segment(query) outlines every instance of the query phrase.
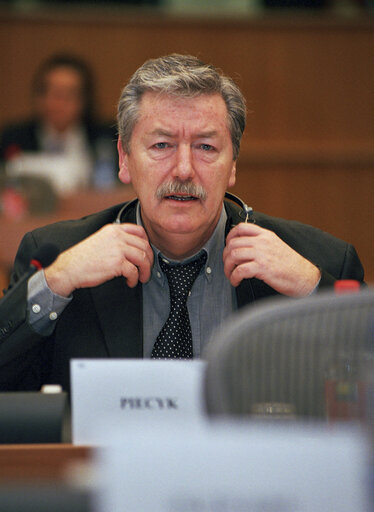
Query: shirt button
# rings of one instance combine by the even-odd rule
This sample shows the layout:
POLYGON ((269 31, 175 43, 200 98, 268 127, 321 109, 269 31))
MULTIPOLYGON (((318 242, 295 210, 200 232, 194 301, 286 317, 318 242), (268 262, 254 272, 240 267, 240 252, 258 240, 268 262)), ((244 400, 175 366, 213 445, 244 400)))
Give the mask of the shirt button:
POLYGON ((33 313, 37 314, 38 313, 41 311, 41 308, 39 304, 34 304, 33 303, 32 308, 33 313))
POLYGON ((58 316, 56 312, 51 312, 49 315, 49 319, 53 321, 57 319, 57 315, 58 316))
POLYGON ((157 273, 158 274, 156 274, 158 278, 161 278, 161 274, 158 270, 157 273))
POLYGON ((209 265, 206 269, 206 273, 209 274, 213 273, 212 272, 211 266, 210 268, 209 265))

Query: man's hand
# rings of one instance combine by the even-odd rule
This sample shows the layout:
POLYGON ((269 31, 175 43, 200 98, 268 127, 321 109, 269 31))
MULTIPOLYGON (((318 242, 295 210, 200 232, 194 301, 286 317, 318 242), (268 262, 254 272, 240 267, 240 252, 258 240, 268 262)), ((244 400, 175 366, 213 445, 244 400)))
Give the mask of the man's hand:
POLYGON ((153 263, 153 252, 143 227, 133 224, 108 224, 92 235, 76 245, 61 253, 54 263, 45 270, 46 281, 53 292, 62 296, 68 296, 76 289, 97 286, 115 277, 124 276, 129 287, 135 287, 139 281, 144 283, 149 280, 153 263))
POLYGON ((281 294, 296 297, 306 296, 312 292, 320 280, 320 272, 318 268, 294 250, 284 242, 273 232, 250 223, 240 223, 231 230, 226 239, 226 246, 223 253, 225 275, 236 288, 242 280, 248 278, 256 278, 263 281, 281 294))

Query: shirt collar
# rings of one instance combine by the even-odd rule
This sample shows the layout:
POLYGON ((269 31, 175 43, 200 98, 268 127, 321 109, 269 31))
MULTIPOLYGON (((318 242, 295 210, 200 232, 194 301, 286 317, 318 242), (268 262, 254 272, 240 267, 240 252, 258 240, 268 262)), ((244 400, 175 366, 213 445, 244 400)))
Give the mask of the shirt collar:
MULTIPOLYGON (((204 275, 209 283, 213 278, 213 273, 212 269, 218 269, 218 258, 222 259, 222 255, 225 243, 225 227, 227 219, 227 214, 224 207, 222 206, 221 214, 219 220, 213 233, 204 246, 194 255, 177 263, 187 263, 193 260, 204 249, 207 253, 207 260, 204 269, 204 275)), ((154 255, 154 264, 152 270, 152 278, 163 285, 167 284, 167 279, 160 267, 158 258, 159 254, 163 257, 163 255, 157 247, 152 244, 151 245, 154 255)), ((136 223, 144 227, 142 222, 140 210, 140 204, 138 201, 136 213, 136 223)), ((168 261, 173 262, 173 260, 166 258, 168 261)))

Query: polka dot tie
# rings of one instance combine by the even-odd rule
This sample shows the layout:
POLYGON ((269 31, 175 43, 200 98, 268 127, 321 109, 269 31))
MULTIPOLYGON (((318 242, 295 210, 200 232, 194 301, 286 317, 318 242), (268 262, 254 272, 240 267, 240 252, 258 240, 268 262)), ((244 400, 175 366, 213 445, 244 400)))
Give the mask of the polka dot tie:
POLYGON ((207 259, 207 255, 205 251, 197 258, 193 261, 186 264, 171 264, 159 257, 160 266, 168 280, 170 295, 170 313, 156 340, 151 357, 155 359, 188 359, 193 357, 192 338, 191 328, 187 306, 187 299, 194 282, 207 259))

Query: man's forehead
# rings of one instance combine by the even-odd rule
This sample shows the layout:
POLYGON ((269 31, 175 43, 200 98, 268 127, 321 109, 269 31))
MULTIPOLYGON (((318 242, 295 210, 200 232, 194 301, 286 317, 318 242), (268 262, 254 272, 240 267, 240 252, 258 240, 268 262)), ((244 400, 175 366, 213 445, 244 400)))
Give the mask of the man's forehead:
POLYGON ((180 121, 187 121, 189 113, 194 121, 199 121, 204 128, 201 129, 206 133, 217 131, 217 127, 209 127, 209 122, 212 123, 216 122, 228 125, 228 113, 226 103, 219 93, 210 94, 204 93, 193 96, 177 96, 173 94, 168 94, 148 91, 143 94, 139 104, 139 109, 138 122, 142 120, 150 120, 155 125, 151 130, 168 132, 168 126, 171 128, 176 118, 172 115, 175 108, 175 113, 182 109, 186 115, 180 121))

